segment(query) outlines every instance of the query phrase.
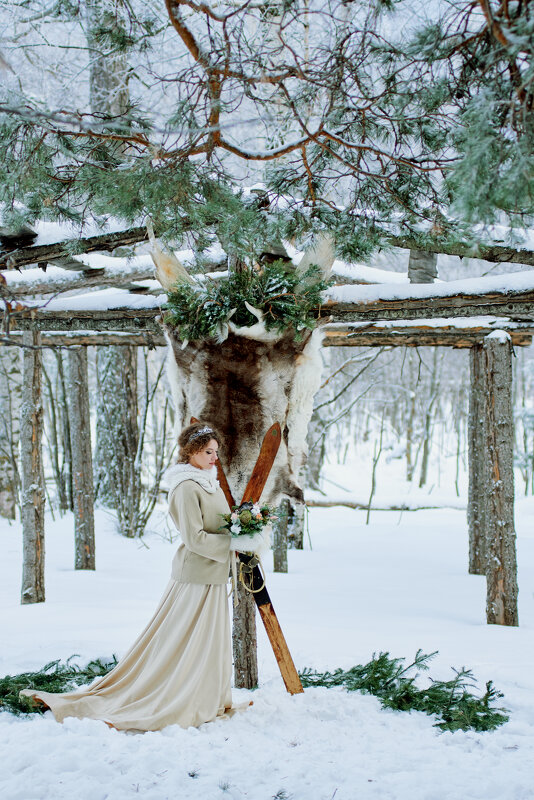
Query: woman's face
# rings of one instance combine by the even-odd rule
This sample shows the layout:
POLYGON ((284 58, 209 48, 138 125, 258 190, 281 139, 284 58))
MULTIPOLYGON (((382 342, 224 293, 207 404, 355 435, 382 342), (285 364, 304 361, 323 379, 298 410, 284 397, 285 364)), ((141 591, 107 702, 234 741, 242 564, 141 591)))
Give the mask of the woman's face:
POLYGON ((193 466, 202 469, 211 469, 216 462, 218 457, 218 444, 216 440, 212 439, 199 451, 190 456, 189 463, 193 466))

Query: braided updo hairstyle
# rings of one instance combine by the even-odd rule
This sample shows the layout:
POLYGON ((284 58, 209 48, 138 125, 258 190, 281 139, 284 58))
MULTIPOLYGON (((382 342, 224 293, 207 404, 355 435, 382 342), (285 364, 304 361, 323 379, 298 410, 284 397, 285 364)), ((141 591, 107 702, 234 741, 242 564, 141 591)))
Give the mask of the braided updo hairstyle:
POLYGON ((205 448, 210 441, 214 440, 221 446, 221 438, 217 431, 206 423, 199 422, 190 425, 182 430, 178 438, 179 452, 178 459, 178 463, 188 463, 191 456, 205 448))

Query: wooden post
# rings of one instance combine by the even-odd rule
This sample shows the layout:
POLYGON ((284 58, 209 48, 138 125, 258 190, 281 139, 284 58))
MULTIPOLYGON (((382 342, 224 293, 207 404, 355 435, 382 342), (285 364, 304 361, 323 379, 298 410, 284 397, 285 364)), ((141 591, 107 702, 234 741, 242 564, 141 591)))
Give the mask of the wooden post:
POLYGON ((410 249, 408 269, 408 278, 411 283, 432 283, 437 276, 437 254, 430 252, 410 249))
POLYGON ((45 598, 44 573, 45 550, 44 545, 44 518, 45 496, 41 446, 43 427, 43 413, 41 387, 42 383, 40 337, 39 332, 30 331, 23 333, 23 395, 21 407, 20 439, 21 445, 21 494, 23 541, 23 567, 21 597, 21 604, 44 602, 45 598))
POLYGON ((68 348, 68 397, 72 459, 75 532, 75 569, 95 570, 94 514, 94 495, 91 444, 87 354, 87 348, 68 348))
POLYGON ((274 572, 288 573, 287 549, 288 539, 288 522, 290 506, 290 502, 288 498, 283 498, 280 504, 277 513, 278 519, 273 527, 273 550, 274 572))
POLYGON ((253 594, 247 591, 239 579, 237 583, 238 605, 234 607, 232 639, 233 638, 234 672, 234 679, 235 687, 249 689, 256 688, 258 684, 258 677, 256 625, 256 618, 255 614, 256 604, 253 594))
POLYGON ((518 592, 514 516, 513 432, 511 340, 506 332, 497 330, 484 339, 484 355, 486 380, 485 403, 485 430, 487 471, 486 476, 486 506, 487 558, 486 562, 487 594, 486 612, 488 624, 518 626, 517 596, 518 592))
POLYGON ((470 385, 468 431, 469 482, 467 512, 469 535, 469 574, 486 575, 485 493, 487 458, 486 460, 484 425, 485 369, 485 359, 483 346, 478 344, 470 348, 470 385))

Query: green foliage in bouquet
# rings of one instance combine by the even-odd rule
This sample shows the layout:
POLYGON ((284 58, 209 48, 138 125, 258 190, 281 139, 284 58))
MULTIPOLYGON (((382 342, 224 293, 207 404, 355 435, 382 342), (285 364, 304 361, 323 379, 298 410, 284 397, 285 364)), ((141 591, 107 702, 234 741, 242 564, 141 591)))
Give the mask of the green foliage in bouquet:
POLYGON ((230 532, 233 537, 247 536, 252 536, 256 533, 261 531, 265 526, 270 524, 276 519, 271 508, 267 505, 254 504, 250 502, 245 502, 238 506, 234 506, 231 513, 222 515, 224 522, 220 529, 230 532))
POLYGON ((216 281, 210 280, 198 285, 180 284, 169 293, 165 309, 164 321, 174 326, 183 340, 217 339, 222 326, 230 319, 238 327, 254 325, 258 320, 247 307, 247 303, 262 312, 266 329, 282 332, 292 330, 296 339, 300 338, 304 329, 313 329, 316 323, 315 309, 322 304, 321 293, 330 285, 317 266, 311 266, 303 275, 279 261, 265 266, 260 271, 248 270, 232 273, 227 277, 216 281))
POLYGON ((24 689, 30 689, 58 693, 71 691, 82 685, 90 683, 97 677, 105 675, 116 666, 117 660, 115 656, 108 660, 96 659, 90 661, 84 668, 70 663, 76 656, 72 655, 65 663, 58 660, 49 663, 38 671, 22 673, 14 676, 6 675, 0 679, 0 711, 8 711, 17 715, 28 713, 43 713, 46 709, 29 698, 25 697, 19 697, 19 692, 24 689))
POLYGON ((491 681, 486 684, 486 692, 480 697, 468 691, 476 685, 471 671, 464 668, 459 670, 453 669, 454 677, 447 681, 431 681, 428 687, 420 688, 415 684, 420 672, 428 670, 428 662, 438 653, 425 654, 419 649, 413 662, 405 667, 403 658, 391 658, 388 653, 381 653, 366 664, 355 666, 348 670, 337 669, 333 672, 319 673, 306 668, 300 674, 303 687, 324 686, 329 688, 339 686, 349 691, 358 691, 378 697, 383 707, 408 711, 414 710, 437 716, 438 721, 434 725, 444 731, 470 730, 483 731, 493 730, 509 720, 504 708, 494 708, 493 703, 503 695, 494 688, 491 681))

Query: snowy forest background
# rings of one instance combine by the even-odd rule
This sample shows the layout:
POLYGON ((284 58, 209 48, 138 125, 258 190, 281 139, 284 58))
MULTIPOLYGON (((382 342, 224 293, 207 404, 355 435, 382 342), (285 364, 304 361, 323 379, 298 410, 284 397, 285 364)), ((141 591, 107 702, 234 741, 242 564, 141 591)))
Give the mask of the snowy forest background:
MULTIPOLYGON (((319 231, 334 231, 339 256, 355 275, 408 284, 409 247, 443 243, 437 266, 439 281, 529 271, 533 264, 500 264, 476 258, 479 247, 503 244, 532 250, 533 64, 534 19, 529 1, 464 3, 459 0, 347 2, 220 3, 210 8, 186 2, 0 0, 0 194, 3 233, 36 226, 43 242, 69 239, 72 258, 79 238, 144 224, 147 215, 166 248, 187 252, 199 273, 212 268, 223 244, 228 269, 283 239, 304 251, 319 231), (225 54, 228 43, 218 15, 221 9, 235 11, 226 82, 219 97, 212 81, 225 54), (260 185, 278 199, 272 214, 260 216, 238 189, 260 185), (201 45, 200 53, 177 36, 181 19, 201 45), (486 22, 498 44, 476 33, 486 22), (288 30, 281 48, 277 31, 288 30)), ((269 585, 297 667, 348 668, 384 650, 400 658, 437 650, 432 677, 448 679, 451 666, 472 666, 481 685, 494 679, 511 720, 495 733, 438 733, 426 716, 382 710, 374 697, 317 688, 296 699, 286 696, 266 636, 259 630, 260 683, 252 712, 220 725, 127 738, 87 720, 20 719, 0 714, 0 738, 11 768, 0 779, 7 800, 165 798, 171 797, 300 800, 388 800, 530 800, 534 752, 533 649, 534 357, 532 347, 516 347, 513 360, 514 456, 520 599, 520 627, 484 625, 484 578, 468 574, 467 529, 469 350, 444 347, 323 347, 322 385, 314 402, 303 481, 310 508, 305 520, 303 550, 291 549, 287 575, 267 567, 269 585)), ((81 662, 124 652, 160 598, 177 535, 167 522, 163 473, 176 456, 175 419, 162 346, 87 347, 96 510, 96 570, 74 570, 70 414, 75 391, 69 383, 66 348, 43 348, 44 464, 46 495, 46 602, 19 606, 21 562, 19 434, 24 395, 21 348, 11 345, 4 330, 0 352, 0 602, 2 606, 0 672, 13 674, 77 654, 81 662)), ((117 247, 125 282, 137 256, 148 260, 149 244, 117 247)), ((52 293, 63 298, 89 291, 81 288, 52 293)), ((31 280, 32 267, 22 267, 20 278, 31 280)), ((51 295, 38 293, 35 300, 46 306, 51 295)), ((42 282, 58 278, 50 266, 42 282)))

